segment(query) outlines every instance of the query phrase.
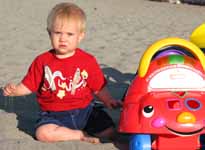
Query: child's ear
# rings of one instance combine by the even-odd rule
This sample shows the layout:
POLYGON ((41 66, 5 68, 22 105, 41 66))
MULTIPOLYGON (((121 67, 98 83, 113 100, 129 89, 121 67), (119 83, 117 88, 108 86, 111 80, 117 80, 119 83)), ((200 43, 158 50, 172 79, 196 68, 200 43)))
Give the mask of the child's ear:
POLYGON ((83 40, 85 36, 85 32, 81 32, 80 34, 79 41, 80 43, 82 39, 83 40))

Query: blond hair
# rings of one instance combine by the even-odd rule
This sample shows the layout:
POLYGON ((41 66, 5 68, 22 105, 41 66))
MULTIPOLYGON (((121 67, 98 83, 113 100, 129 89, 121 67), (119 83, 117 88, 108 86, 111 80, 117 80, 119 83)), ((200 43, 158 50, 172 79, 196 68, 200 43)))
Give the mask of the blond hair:
POLYGON ((53 25, 56 19, 65 19, 69 20, 72 19, 76 19, 80 24, 80 31, 83 32, 85 31, 86 25, 86 17, 85 13, 81 8, 76 5, 72 3, 66 2, 62 3, 60 3, 55 6, 50 12, 47 18, 47 29, 50 33, 51 29, 52 31, 53 25))

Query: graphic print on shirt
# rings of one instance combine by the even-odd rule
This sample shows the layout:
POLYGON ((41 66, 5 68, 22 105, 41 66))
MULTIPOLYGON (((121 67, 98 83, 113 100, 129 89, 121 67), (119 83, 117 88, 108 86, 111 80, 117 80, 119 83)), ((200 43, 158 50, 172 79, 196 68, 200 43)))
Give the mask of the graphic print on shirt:
POLYGON ((58 96, 61 100, 66 94, 66 92, 70 92, 72 94, 70 95, 75 95, 76 89, 79 89, 86 86, 87 83, 86 80, 88 78, 88 74, 85 69, 81 72, 80 68, 77 68, 74 74, 71 78, 67 77, 64 77, 61 71, 56 71, 52 73, 51 68, 50 70, 49 66, 45 66, 44 68, 45 78, 48 83, 48 85, 44 84, 42 88, 43 91, 49 90, 53 91, 58 90, 57 93, 57 98, 58 96), (57 83, 55 83, 55 78, 58 77, 57 83))

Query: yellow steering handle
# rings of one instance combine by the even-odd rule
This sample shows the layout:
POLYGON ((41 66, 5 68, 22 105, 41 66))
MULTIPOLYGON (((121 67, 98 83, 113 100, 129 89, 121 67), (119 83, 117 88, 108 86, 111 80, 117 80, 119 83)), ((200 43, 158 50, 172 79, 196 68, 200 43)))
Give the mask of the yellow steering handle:
POLYGON ((141 77, 143 77, 145 76, 147 72, 152 58, 155 53, 164 47, 169 46, 179 46, 186 49, 187 50, 193 54, 200 62, 204 70, 205 70, 205 56, 201 50, 194 44, 186 40, 180 38, 172 37, 170 38, 166 38, 158 41, 153 44, 146 50, 141 58, 139 65, 138 71, 138 75, 141 77))
POLYGON ((205 48, 205 23, 202 24, 195 29, 192 33, 190 37, 190 41, 196 45, 200 48, 205 48))

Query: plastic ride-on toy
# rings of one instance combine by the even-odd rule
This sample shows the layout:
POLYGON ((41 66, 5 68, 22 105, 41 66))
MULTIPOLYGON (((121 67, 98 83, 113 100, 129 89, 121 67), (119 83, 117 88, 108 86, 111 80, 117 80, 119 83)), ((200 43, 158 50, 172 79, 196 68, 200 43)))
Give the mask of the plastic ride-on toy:
POLYGON ((194 150, 200 148, 199 136, 205 133, 205 57, 202 51, 193 43, 180 38, 166 38, 156 42, 147 49, 141 58, 137 74, 129 87, 125 96, 123 106, 120 117, 119 128, 119 132, 124 133, 130 133, 129 150, 148 150, 152 149, 163 150, 194 150), (182 53, 170 53, 153 58, 156 53, 167 47, 179 47, 186 51, 182 53), (185 55, 189 53, 192 55, 185 55))

